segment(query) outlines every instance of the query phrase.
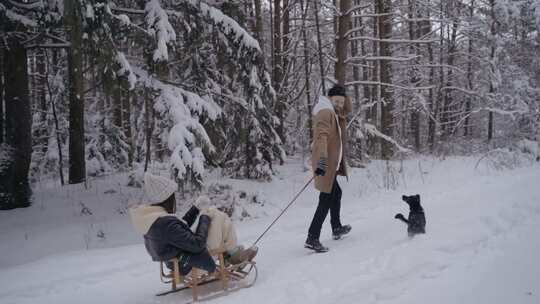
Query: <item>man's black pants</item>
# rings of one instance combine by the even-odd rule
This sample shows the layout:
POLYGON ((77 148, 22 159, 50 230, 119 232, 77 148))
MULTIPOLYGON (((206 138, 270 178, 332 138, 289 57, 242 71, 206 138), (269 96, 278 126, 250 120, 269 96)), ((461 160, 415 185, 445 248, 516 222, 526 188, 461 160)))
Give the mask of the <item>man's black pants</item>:
POLYGON ((340 216, 340 212, 342 191, 336 179, 334 181, 332 188, 331 193, 327 193, 321 192, 319 196, 319 203, 315 213, 308 232, 310 236, 319 239, 323 223, 329 211, 330 211, 332 229, 335 229, 341 227, 340 216))

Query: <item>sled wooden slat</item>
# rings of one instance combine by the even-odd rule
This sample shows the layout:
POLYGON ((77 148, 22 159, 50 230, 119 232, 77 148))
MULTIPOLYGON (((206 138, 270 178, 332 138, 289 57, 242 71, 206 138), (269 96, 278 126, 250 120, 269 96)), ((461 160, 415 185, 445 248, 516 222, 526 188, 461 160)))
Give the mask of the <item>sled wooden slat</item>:
POLYGON ((173 265, 173 271, 165 272, 164 261, 160 262, 160 277, 163 283, 171 283, 171 289, 156 295, 161 296, 187 289, 191 289, 192 293, 193 302, 197 302, 200 298, 200 286, 208 284, 212 282, 221 281, 222 293, 228 292, 230 281, 241 281, 247 277, 253 269, 255 272, 255 277, 252 282, 241 288, 249 287, 254 283, 257 278, 257 272, 255 262, 249 261, 236 265, 226 265, 223 252, 218 250, 209 252, 216 262, 216 271, 213 273, 208 273, 201 269, 194 267, 188 275, 184 276, 180 274, 179 258, 170 259, 173 265))

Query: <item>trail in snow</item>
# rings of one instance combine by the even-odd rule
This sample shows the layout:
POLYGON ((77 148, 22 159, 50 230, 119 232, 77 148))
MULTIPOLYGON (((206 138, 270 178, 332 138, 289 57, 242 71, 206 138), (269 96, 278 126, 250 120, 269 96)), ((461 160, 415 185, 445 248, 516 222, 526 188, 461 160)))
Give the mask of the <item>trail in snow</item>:
MULTIPOLYGON (((343 189, 342 222, 353 225, 352 233, 341 241, 331 240, 328 221, 324 225, 321 240, 331 250, 324 254, 312 253, 303 248, 307 229, 316 205, 317 193, 310 188, 261 241, 258 258, 259 278, 255 286, 209 301, 213 303, 407 303, 540 303, 540 266, 537 261, 540 251, 540 239, 536 234, 540 229, 540 167, 536 164, 531 167, 505 171, 474 170, 474 160, 470 158, 453 158, 442 162, 434 160, 411 160, 404 163, 401 173, 397 164, 393 175, 397 190, 387 191, 383 189, 382 164, 373 164, 366 169, 354 171, 349 182, 340 181, 343 189), (408 212, 401 194, 421 194, 427 220, 427 234, 408 239, 405 225, 392 218, 396 212, 408 212)), ((139 245, 55 254, 31 263, 0 269, 0 302, 7 303, 99 303, 177 303, 191 299, 189 291, 158 298, 153 294, 168 288, 159 282, 158 265, 149 261, 143 246, 139 245)), ((257 189, 275 206, 284 206, 310 176, 299 171, 299 165, 290 165, 281 169, 281 177, 270 184, 230 180, 236 188, 257 189)), ((268 217, 237 223, 240 240, 246 244, 253 242, 273 218, 268 217)))

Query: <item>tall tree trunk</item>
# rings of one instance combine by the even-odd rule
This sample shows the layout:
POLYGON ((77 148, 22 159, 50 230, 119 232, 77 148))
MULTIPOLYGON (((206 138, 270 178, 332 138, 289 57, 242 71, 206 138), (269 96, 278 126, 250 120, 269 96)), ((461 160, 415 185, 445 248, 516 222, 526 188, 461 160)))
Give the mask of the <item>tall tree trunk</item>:
MULTIPOLYGON (((358 56, 359 42, 355 41, 351 41, 350 46, 351 53, 351 57, 355 57, 358 56)), ((360 103, 360 85, 356 84, 354 86, 354 96, 355 104, 359 105, 360 103)), ((360 69, 357 65, 353 65, 352 71, 353 77, 353 81, 359 81, 360 79, 360 69)), ((359 27, 359 22, 360 18, 354 18, 354 19, 350 24, 350 28, 354 27, 355 28, 359 27)), ((354 4, 357 5, 359 1, 355 1, 354 4)), ((352 35, 355 36, 357 35, 352 35)))
MULTIPOLYGON (((355 160, 362 161, 362 140, 357 135, 348 137, 350 141, 349 147, 349 159, 352 161, 354 157, 355 160)), ((355 109, 355 115, 357 110, 361 109, 361 105, 362 101, 360 91, 360 85, 355 83, 354 88, 354 98, 353 109, 355 109)), ((363 41, 359 42, 354 40, 350 42, 350 50, 352 59, 353 58, 358 56, 359 43, 363 43, 363 41)), ((349 27, 350 28, 358 29, 359 26, 361 26, 361 18, 353 18, 354 14, 350 18, 349 27)), ((360 67, 355 64, 352 68, 353 81, 360 81, 360 67)), ((349 130, 350 134, 356 134, 358 129, 360 117, 357 117, 355 121, 352 124, 349 130)), ((355 6, 359 4, 359 0, 355 0, 353 4, 355 6)), ((352 34, 353 37, 358 34, 352 34)), ((351 161, 351 165, 354 165, 351 161)))
MULTIPOLYGON (((393 91, 389 86, 381 86, 380 90, 382 102, 381 105, 381 130, 383 134, 392 137, 393 135, 393 112, 394 108, 393 91)), ((392 35, 392 18, 390 14, 392 9, 392 4, 391 0, 376 0, 377 14, 383 14, 378 17, 379 39, 390 39, 392 35)), ((392 84, 392 68, 391 61, 387 60, 380 60, 380 79, 381 83, 392 84)), ((393 148, 392 144, 386 141, 381 141, 381 158, 387 160, 393 156, 393 148)), ((379 40, 380 56, 391 57, 392 55, 390 43, 379 40)))
MULTIPOLYGON (((435 112, 436 107, 434 99, 434 88, 430 88, 428 98, 429 109, 428 132, 428 144, 431 153, 434 149, 435 139, 435 133, 436 123, 435 119, 436 113, 435 112)), ((434 57, 432 43, 427 43, 428 60, 430 65, 431 65, 429 73, 429 83, 433 85, 435 74, 434 61, 434 57)), ((422 27, 424 30, 424 35, 426 35, 432 31, 431 21, 424 21, 422 27)), ((430 1, 428 0, 427 5, 427 20, 430 20, 431 14, 430 1)))
POLYGON ((112 104, 113 116, 113 123, 117 128, 121 130, 123 125, 122 122, 123 122, 122 111, 122 86, 120 81, 115 77, 113 79, 112 86, 113 100, 112 104))
POLYGON ((32 147, 31 120, 28 71, 26 50, 16 39, 7 39, 10 47, 5 51, 4 66, 5 94, 5 143, 1 145, 0 156, 0 209, 9 209, 29 206, 31 191, 29 186, 28 177, 31 159, 32 147))
POLYGON ((4 141, 4 49, 0 47, 0 146, 4 141))
POLYGON ((346 35, 350 28, 350 24, 351 20, 349 11, 351 7, 351 0, 340 0, 340 15, 338 19, 338 28, 336 34, 336 55, 337 61, 335 65, 335 78, 341 86, 345 85, 346 79, 346 65, 345 65, 347 57, 349 39, 346 35))
MULTIPOLYGON (((457 46, 456 40, 457 36, 458 26, 458 22, 455 17, 452 17, 453 21, 451 31, 448 47, 448 56, 447 63, 448 67, 447 72, 446 86, 447 88, 445 91, 444 97, 442 117, 441 116, 443 138, 448 139, 451 134, 450 134, 453 129, 453 125, 455 121, 455 117, 453 117, 453 90, 448 88, 453 86, 453 69, 451 68, 454 64, 457 46)), ((450 6, 450 15, 453 16, 456 14, 459 15, 459 10, 455 10, 454 3, 453 1, 449 2, 450 6)))
MULTIPOLYGON (((367 114, 367 121, 371 123, 374 127, 380 128, 380 121, 379 117, 380 103, 381 96, 380 95, 380 85, 375 85, 367 88, 370 91, 371 101, 373 104, 367 114)), ((368 147, 370 155, 374 155, 378 154, 379 142, 380 139, 374 136, 370 136, 368 139, 368 147)), ((372 67, 371 80, 375 83, 380 83, 380 60, 375 60, 377 61, 373 61, 372 67)), ((374 17, 376 18, 372 18, 373 37, 379 37, 379 22, 378 17, 374 17)), ((376 40, 372 40, 372 53, 376 55, 380 54, 379 47, 379 42, 376 40)), ((375 13, 379 12, 375 5, 375 13)))
MULTIPOLYGON (((372 103, 372 98, 370 86, 364 84, 363 89, 363 97, 366 103, 372 103)), ((369 81, 370 69, 369 63, 366 59, 362 68, 362 80, 369 81)), ((367 55, 366 46, 365 40, 360 40, 360 54, 362 57, 367 55)), ((355 20, 358 20, 358 25, 356 25, 360 27, 360 36, 365 36, 364 26, 361 18, 355 18, 355 20)), ((372 123, 370 114, 371 110, 368 110, 366 114, 367 114, 366 120, 370 123, 372 123)))
POLYGON ((307 13, 309 10, 309 5, 311 1, 307 0, 304 8, 304 0, 301 0, 301 7, 303 15, 302 26, 302 36, 304 47, 304 67, 305 77, 306 97, 306 101, 308 122, 309 142, 312 142, 313 135, 312 132, 312 120, 311 89, 310 82, 311 58, 309 52, 309 41, 307 37, 306 25, 307 13))
POLYGON ((282 62, 280 77, 280 84, 279 88, 282 93, 278 101, 281 106, 280 112, 281 116, 279 129, 282 134, 281 137, 284 144, 286 141, 286 131, 285 124, 286 114, 288 110, 288 97, 286 93, 288 90, 289 85, 288 84, 289 66, 290 62, 289 58, 290 44, 290 40, 289 36, 290 32, 290 8, 292 5, 289 0, 283 0, 282 15, 282 54, 281 58, 282 62))
POLYGON ((38 137, 36 142, 41 148, 41 155, 45 155, 47 151, 48 147, 48 133, 47 112, 48 108, 46 94, 47 96, 46 84, 47 80, 46 69, 46 63, 47 57, 45 53, 48 50, 42 49, 36 51, 36 65, 37 71, 36 76, 36 87, 35 89, 37 100, 39 103, 39 108, 40 126, 38 126, 39 130, 35 133, 38 137))
POLYGON ((283 4, 282 33, 282 63, 283 61, 282 70, 282 83, 285 89, 287 86, 287 80, 284 75, 287 74, 289 67, 290 57, 289 59, 290 53, 289 55, 290 47, 290 40, 289 36, 290 32, 290 12, 292 5, 289 0, 284 0, 283 4))
MULTIPOLYGON (((473 41, 472 37, 469 37, 468 42, 468 56, 469 54, 467 65, 467 74, 468 90, 472 91, 474 89, 473 84, 472 56, 473 50, 473 41)), ((464 135, 465 137, 469 136, 471 132, 470 129, 470 116, 472 104, 472 97, 468 95, 466 103, 465 115, 466 115, 464 126, 464 135)), ((475 4, 474 0, 471 1, 469 8, 469 18, 474 18, 474 14, 475 4)))
POLYGON ((69 183, 73 184, 85 181, 86 170, 85 165, 84 99, 83 75, 82 32, 82 20, 81 11, 78 1, 65 1, 65 13, 66 25, 71 46, 68 52, 69 95, 69 183))
POLYGON ((123 99, 123 129, 126 139, 128 146, 128 167, 131 168, 133 163, 134 157, 133 158, 134 151, 134 147, 132 135, 131 116, 131 104, 132 98, 134 98, 129 90, 125 90, 125 95, 123 99))
MULTIPOLYGON (((415 152, 419 152, 421 148, 420 135, 420 113, 418 109, 417 102, 412 105, 410 121, 410 127, 412 132, 414 143, 415 152)), ((418 18, 417 6, 416 0, 408 0, 409 10, 409 36, 410 40, 415 40, 418 35, 419 38, 422 34, 415 19, 418 18)), ((418 68, 414 67, 413 66, 410 80, 411 86, 417 86, 421 80, 419 76, 418 68)), ((417 46, 411 43, 410 48, 410 53, 416 55, 417 53, 417 46)), ((420 63, 418 59, 415 59, 414 64, 419 65, 420 63)), ((412 99, 415 100, 414 96, 412 99)))
MULTIPOLYGON (((444 25, 445 24, 441 23, 439 37, 440 41, 439 42, 439 79, 437 95, 434 108, 433 116, 437 119, 442 122, 442 120, 440 117, 440 104, 443 98, 443 92, 442 88, 444 85, 444 72, 443 68, 444 62, 444 25)), ((444 2, 440 0, 439 19, 443 21, 445 17, 444 12, 444 2)), ((434 131, 433 129, 434 135, 433 140, 431 148, 432 152, 435 148, 435 144, 436 140, 435 138, 437 126, 435 124, 434 131)))
POLYGON ((274 0, 273 5, 274 18, 273 29, 273 53, 274 61, 273 72, 274 88, 277 93, 276 99, 275 112, 280 121, 276 131, 284 143, 285 141, 284 116, 284 100, 282 100, 281 85, 283 78, 282 44, 282 38, 281 31, 282 19, 281 0, 274 0))
POLYGON ((145 159, 144 172, 147 172, 149 164, 151 160, 151 153, 152 131, 153 122, 151 121, 152 115, 151 116, 152 109, 149 98, 150 98, 150 94, 146 88, 145 91, 144 105, 145 115, 145 134, 146 150, 145 159))
POLYGON ((62 139, 59 124, 59 120, 57 111, 56 106, 56 99, 52 90, 51 85, 49 81, 48 75, 56 75, 58 67, 58 52, 55 48, 52 51, 52 63, 49 59, 47 50, 45 53, 45 71, 46 69, 45 78, 45 83, 47 87, 47 92, 49 97, 49 101, 51 105, 52 112, 54 125, 55 135, 57 143, 58 155, 58 168, 61 184, 62 186, 65 185, 64 171, 63 167, 64 161, 63 162, 62 139))
POLYGON ((253 0, 254 4, 255 12, 255 28, 254 30, 255 36, 259 43, 262 50, 264 54, 264 36, 263 32, 264 24, 262 15, 261 0, 253 0))
MULTIPOLYGON (((490 64, 489 90, 491 96, 495 91, 494 81, 495 73, 495 67, 494 62, 496 47, 495 34, 496 36, 496 25, 497 21, 496 19, 494 5, 495 7, 495 0, 490 0, 491 20, 490 31, 492 42, 491 40, 490 56, 489 60, 490 64)), ((494 127, 494 121, 493 112, 489 110, 488 115, 488 143, 493 139, 494 127)))
POLYGON ((316 28, 318 51, 319 66, 321 77, 321 83, 323 95, 326 94, 326 90, 324 64, 321 33, 320 26, 319 17, 319 13, 318 4, 319 0, 315 0, 314 3, 314 12, 316 28))

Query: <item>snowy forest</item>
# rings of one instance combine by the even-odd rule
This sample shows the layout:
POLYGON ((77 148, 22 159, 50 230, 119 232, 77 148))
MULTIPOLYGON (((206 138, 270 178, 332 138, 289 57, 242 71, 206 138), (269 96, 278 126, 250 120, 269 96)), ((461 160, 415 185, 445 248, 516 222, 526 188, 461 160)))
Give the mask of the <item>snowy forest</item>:
POLYGON ((204 184, 205 171, 219 168, 222 175, 238 178, 271 180, 276 167, 292 155, 308 155, 311 138, 311 110, 319 95, 324 95, 333 84, 345 85, 353 104, 353 114, 349 122, 347 147, 350 166, 359 166, 374 159, 398 159, 414 153, 445 155, 480 153, 496 148, 512 146, 520 140, 538 141, 540 125, 540 1, 489 0, 447 1, 426 0, 378 1, 242 0, 234 1, 162 0, 135 1, 77 0, 3 0, 0 5, 0 181, 1 210, 30 205, 32 184, 38 180, 55 179, 59 185, 81 183, 88 178, 119 172, 141 172, 154 162, 165 163, 187 192, 204 184))
POLYGON ((540 237, 540 48, 540 0, 0 0, 0 295, 1 304, 192 303, 202 299, 208 303, 473 304, 540 304, 540 237))

